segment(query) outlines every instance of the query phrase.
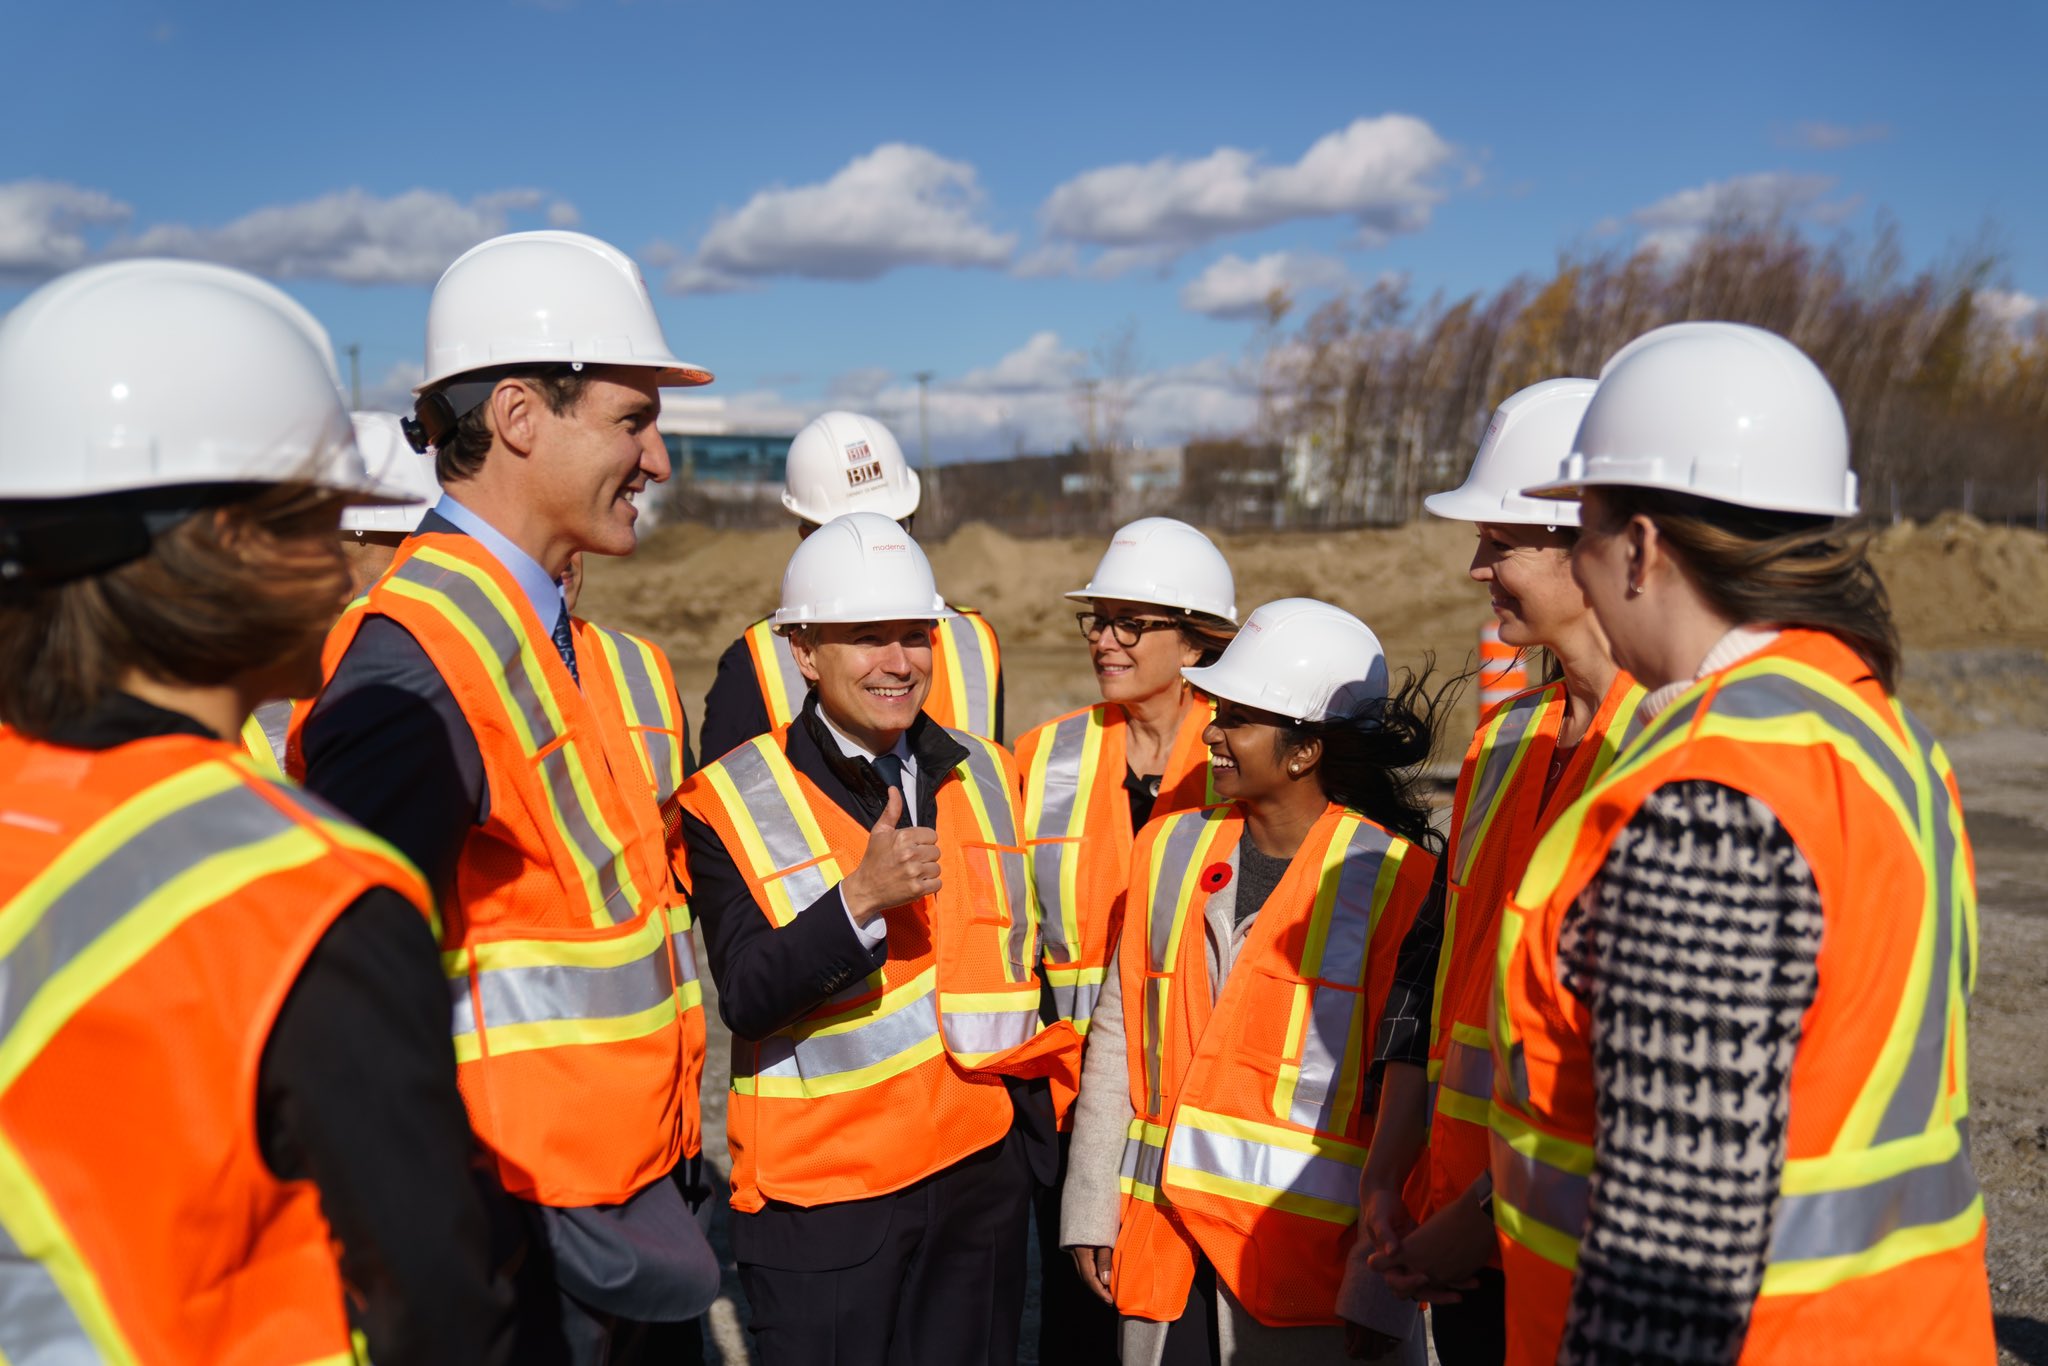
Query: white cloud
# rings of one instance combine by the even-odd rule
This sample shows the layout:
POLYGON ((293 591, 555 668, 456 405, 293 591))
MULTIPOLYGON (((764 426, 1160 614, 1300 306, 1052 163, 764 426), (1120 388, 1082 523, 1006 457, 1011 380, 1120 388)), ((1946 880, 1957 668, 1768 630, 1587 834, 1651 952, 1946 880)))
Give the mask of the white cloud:
POLYGON ((393 363, 382 375, 365 384, 361 393, 365 410, 394 412, 410 415, 413 410, 413 388, 425 379, 424 368, 419 361, 407 360, 393 363))
POLYGON ((1834 151, 1861 144, 1886 140, 1893 132, 1888 124, 1874 123, 1854 126, 1818 121, 1807 121, 1799 124, 1777 138, 1781 145, 1817 151, 1834 151))
POLYGON ((133 208, 101 191, 48 180, 24 180, 0 185, 0 281, 35 281, 87 263, 94 251, 85 229, 109 227, 130 220, 133 208))
MULTIPOLYGON (((275 278, 320 279, 360 285, 431 285, 454 258, 474 244, 508 230, 510 214, 541 209, 547 198, 539 189, 504 190, 463 201, 443 192, 417 189, 386 198, 353 187, 299 203, 261 208, 217 229, 163 223, 111 244, 110 252, 129 255, 172 255, 216 261, 275 278)), ((551 221, 574 208, 556 200, 548 211, 551 221)))
POLYGON ((546 213, 546 220, 549 227, 559 229, 572 229, 578 227, 581 221, 580 213, 573 204, 560 200, 555 200, 549 204, 546 213))
POLYGON ((998 232, 981 217, 985 198, 973 167, 910 144, 888 143, 854 159, 823 183, 761 190, 737 211, 720 216, 704 236, 694 257, 671 271, 665 283, 673 293, 705 292, 743 287, 744 282, 775 276, 868 281, 897 268, 919 265, 996 268, 1008 266, 1016 246, 1016 235, 998 232))
POLYGON ((1276 294, 1292 301, 1307 292, 1341 288, 1349 279, 1345 265, 1335 258, 1310 253, 1284 251, 1266 254, 1249 261, 1232 253, 1218 259, 1182 288, 1180 297, 1183 308, 1213 317, 1235 319, 1263 317, 1276 294))
MULTIPOLYGON (((1835 176, 1786 172, 1760 172, 1712 182, 1679 191, 1629 214, 1629 222, 1642 230, 1642 245, 1673 256, 1685 254, 1706 229, 1720 223, 1790 218, 1830 227, 1843 221, 1860 206, 1860 198, 1828 199, 1838 182, 1835 176)), ((1609 218, 1601 226, 1619 226, 1609 218)))
POLYGON ((2048 306, 2048 301, 2017 291, 1989 289, 1977 291, 1972 298, 1973 310, 1992 326, 2010 334, 2017 335, 2048 306))
POLYGON ((1394 235, 1421 230, 1445 192, 1441 183, 1457 152, 1427 122, 1409 115, 1391 114, 1358 120, 1321 138, 1294 164, 1269 165, 1253 152, 1226 146, 1195 160, 1170 158, 1091 169, 1054 189, 1039 212, 1049 236, 1110 247, 1162 246, 1184 248, 1230 234, 1256 230, 1297 218, 1346 217, 1356 223, 1362 244, 1379 245, 1394 235))
POLYGON ((952 391, 980 394, 1028 393, 1071 388, 1086 365, 1086 355, 1064 346, 1055 332, 1042 330, 991 366, 973 370, 943 386, 952 391))

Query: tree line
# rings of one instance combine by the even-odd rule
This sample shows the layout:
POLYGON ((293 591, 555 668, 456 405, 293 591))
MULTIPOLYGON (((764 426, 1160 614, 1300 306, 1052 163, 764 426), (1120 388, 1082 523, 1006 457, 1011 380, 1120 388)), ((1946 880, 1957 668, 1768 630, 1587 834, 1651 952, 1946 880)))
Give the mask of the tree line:
POLYGON ((1302 452, 1320 471, 1308 495, 1316 506, 1291 509, 1291 523, 1395 522, 1416 515, 1423 495, 1459 481, 1491 410, 1506 396, 1541 379, 1565 375, 1597 376, 1603 361, 1633 337, 1667 322, 1714 319, 1756 324, 1787 336, 1814 358, 1842 397, 1867 514, 1916 516, 1967 505, 1980 515, 2034 523, 2048 459, 2048 306, 2015 323, 2000 294, 1986 292, 2001 263, 1996 247, 1981 241, 1939 264, 1908 272, 1895 225, 1882 222, 1869 242, 1812 243, 1788 223, 1727 221, 1711 226, 1680 256, 1649 249, 1566 252, 1548 279, 1518 278, 1493 293, 1415 302, 1402 282, 1387 280, 1332 300, 1290 328, 1290 300, 1276 294, 1255 352, 1263 438, 1302 452))

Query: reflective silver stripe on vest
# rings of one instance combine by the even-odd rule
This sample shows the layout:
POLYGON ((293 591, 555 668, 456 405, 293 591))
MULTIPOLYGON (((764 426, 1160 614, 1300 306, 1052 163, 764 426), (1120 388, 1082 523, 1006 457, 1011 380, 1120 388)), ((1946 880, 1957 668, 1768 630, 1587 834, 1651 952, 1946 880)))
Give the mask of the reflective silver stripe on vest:
POLYGON ((761 631, 767 638, 769 648, 777 662, 777 672, 787 714, 793 719, 802 711, 810 686, 798 667, 788 637, 775 632, 764 622, 752 629, 761 631))
POLYGON ((1037 965, 1032 955, 1034 910, 1030 900, 1027 872, 1016 822, 1016 792, 999 761, 987 746, 992 743, 955 730, 948 733, 967 751, 964 780, 976 784, 982 809, 986 814, 993 843, 1001 848, 989 850, 1001 869, 1010 923, 1006 943, 1010 980, 1023 981, 1035 973, 1037 965))
POLYGON ((941 1011, 941 1019, 946 1048, 956 1056, 972 1057, 1000 1053, 1020 1046, 1031 1040, 1039 1030, 1038 1000, 1034 992, 1027 1006, 1011 1010, 941 1011))
POLYGON ((954 668, 963 681, 966 715, 956 718, 957 728, 992 737, 994 729, 994 705, 988 681, 989 670, 981 636, 972 623, 962 616, 939 619, 938 626, 951 646, 954 668))
POLYGON ((1165 1149, 1151 1141, 1142 1130, 1137 1133, 1128 1134, 1120 1168, 1120 1178, 1155 1189, 1158 1187, 1165 1162, 1165 1149))
MULTIPOLYGON (((445 597, 452 608, 478 629, 495 657, 483 662, 495 666, 526 724, 536 753, 550 746, 560 736, 539 697, 546 685, 543 673, 520 628, 501 614, 484 592, 467 576, 416 555, 409 557, 393 577, 445 597)), ((595 872, 602 907, 617 924, 632 919, 638 910, 624 895, 619 865, 624 853, 613 848, 592 825, 577 793, 569 768, 567 743, 551 749, 541 761, 542 772, 565 833, 595 872)), ((560 869, 556 877, 567 881, 573 874, 560 869)))
POLYGON ((23 1366, 93 1366, 104 1360, 43 1261, 29 1258, 0 1222, 0 1359, 23 1366))
MULTIPOLYGON (((1344 1131, 1347 1117, 1334 1109, 1353 1022, 1363 1007, 1364 993, 1323 983, 1363 986, 1367 949, 1372 928, 1376 887, 1392 838, 1368 821, 1358 821, 1350 834, 1338 871, 1338 888, 1332 904, 1316 984, 1312 985, 1297 1079, 1289 1116, 1302 1126, 1326 1132, 1344 1131)), ((1363 1038, 1362 1047, 1371 1048, 1372 1040, 1363 1038)))
POLYGON ((1056 724, 1047 742, 1048 755, 1043 770, 1044 791, 1039 807, 1037 828, 1029 832, 1033 839, 1065 842, 1035 844, 1032 849, 1036 888, 1042 913, 1043 948, 1048 962, 1071 963, 1081 947, 1067 942, 1062 897, 1065 885, 1064 870, 1080 861, 1084 820, 1079 783, 1095 712, 1093 708, 1056 724))
POLYGON ((253 790, 238 785, 170 811, 139 830, 57 896, 0 961, 0 1040, 13 1030, 44 987, 154 892, 214 857, 294 829, 293 822, 253 790))
POLYGON ((1164 848, 1159 860, 1159 873, 1151 889, 1148 957, 1152 976, 1145 984, 1143 1057, 1149 1101, 1148 1114, 1159 1115, 1162 1106, 1161 1049, 1165 996, 1170 984, 1173 966, 1168 957, 1174 925, 1180 913, 1178 892, 1190 870, 1209 821, 1203 815, 1192 813, 1173 821, 1164 835, 1164 848))
POLYGON ((1332 1158, 1199 1129, 1182 1119, 1175 1122, 1170 1139, 1169 1166, 1173 1171, 1198 1171, 1274 1191, 1281 1191, 1355 1209, 1358 1202, 1360 1167, 1332 1158))
POLYGON ((1079 981, 1067 984, 1049 983, 1056 1007, 1061 1017, 1075 1022, 1079 1027, 1091 1020, 1103 986, 1099 981, 1079 981))
POLYGON ((1499 813, 1492 810, 1493 802, 1519 766, 1522 743, 1554 696, 1555 685, 1514 698, 1492 720, 1494 738, 1482 755, 1479 770, 1465 808, 1466 821, 1461 825, 1459 844, 1453 861, 1460 884, 1469 882, 1477 852, 1495 826, 1499 813))
POLYGON ((479 998, 484 1029, 552 1021, 616 1018, 650 1010, 673 998, 674 982, 659 940, 650 951, 627 963, 602 968, 551 964, 492 969, 475 974, 475 996, 470 976, 451 978, 453 1036, 475 1033, 479 998))
POLYGON ((1907 1064, 1871 1141, 1879 1144, 1924 1133, 1939 1101, 1948 1045, 1949 985, 1955 914, 1954 865, 1957 851, 1951 821, 1951 803, 1947 787, 1929 761, 1916 776, 1902 764, 1885 737, 1878 735, 1862 718, 1828 697, 1781 675, 1755 675, 1731 681, 1714 696, 1709 712, 1746 719, 1779 720, 1810 714, 1844 735, 1884 773, 1900 806, 1917 822, 1926 792, 1933 830, 1923 827, 1905 832, 1934 864, 1931 911, 1933 922, 1931 969, 1907 1064))
POLYGON ((698 980, 699 972, 692 933, 687 918, 682 926, 673 930, 670 939, 676 970, 676 979, 679 984, 698 980))
POLYGON ((279 700, 264 703, 255 709, 254 715, 280 769, 285 769, 289 728, 293 708, 290 701, 279 700))
POLYGON ((759 1042, 758 1049, 744 1050, 753 1055, 742 1058, 740 1043, 736 1038, 734 1075, 818 1082, 884 1062, 922 1044, 939 1033, 935 994, 929 989, 892 1011, 856 1028, 804 1037, 777 1034, 759 1042))
POLYGON ((1780 1262, 1840 1257, 1863 1252, 1901 1229, 1936 1225, 1963 1215, 1978 1197, 1978 1186, 1969 1154, 1967 1126, 1958 1125, 1958 1150, 1945 1163, 1908 1169, 1878 1181, 1834 1191, 1803 1194, 1782 1198, 1772 1232, 1769 1261, 1780 1262))
POLYGON ((650 762, 657 803, 667 801, 677 786, 673 775, 678 771, 676 738, 669 733, 660 700, 661 682, 649 665, 640 643, 632 636, 602 627, 595 627, 610 640, 620 666, 622 689, 629 713, 628 724, 634 728, 633 739, 645 749, 650 762))
POLYGON ((1453 1038, 1449 1043, 1439 1081, 1443 1088, 1486 1101, 1492 1096, 1493 1060, 1490 1048, 1469 1044, 1453 1038))
POLYGON ((773 867, 766 870, 755 870, 760 881, 767 882, 766 874, 808 863, 806 867, 776 879, 797 911, 812 905, 830 889, 822 864, 811 863, 815 856, 761 747, 773 744, 772 737, 758 737, 755 741, 742 744, 717 762, 730 778, 747 816, 751 817, 773 867))

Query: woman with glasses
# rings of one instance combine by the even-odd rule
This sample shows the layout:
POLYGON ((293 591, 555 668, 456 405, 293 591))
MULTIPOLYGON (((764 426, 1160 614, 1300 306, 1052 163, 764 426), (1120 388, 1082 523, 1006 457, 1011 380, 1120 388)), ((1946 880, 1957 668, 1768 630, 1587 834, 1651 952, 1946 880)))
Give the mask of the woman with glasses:
MULTIPOLYGON (((1136 840, 1118 940, 1084 1060, 1060 1240, 1119 1313, 1125 1366, 1340 1362, 1353 1356, 1338 1314, 1339 1287, 1357 1223, 1360 1171, 1371 1149, 1374 1107, 1365 1069, 1402 938, 1431 889, 1439 840, 1411 777, 1432 746, 1431 705, 1416 679, 1393 691, 1378 638, 1352 614, 1311 599, 1285 599, 1259 607, 1214 665, 1183 671, 1217 708, 1204 733, 1219 804, 1153 819, 1136 840)), ((1410 1330, 1371 1351, 1380 1360, 1420 1362, 1420 1335, 1410 1330)))
MULTIPOLYGON (((1118 529, 1086 588, 1065 595, 1089 606, 1077 615, 1103 701, 1049 721, 1020 737, 1016 751, 1025 786, 1025 839, 1033 860, 1043 944, 1043 971, 1053 1011, 1085 1036, 1113 943, 1134 835, 1149 819, 1211 800, 1202 734, 1211 712, 1182 679, 1183 668, 1213 663, 1236 630, 1235 581, 1218 547, 1197 529, 1174 519, 1145 518, 1118 529)), ((1038 1211, 1043 1268, 1040 1359, 1079 1363, 1116 1361, 1115 1319, 1092 1280, 1084 1282, 1058 1247, 1058 1186, 1042 1191, 1038 1211)))

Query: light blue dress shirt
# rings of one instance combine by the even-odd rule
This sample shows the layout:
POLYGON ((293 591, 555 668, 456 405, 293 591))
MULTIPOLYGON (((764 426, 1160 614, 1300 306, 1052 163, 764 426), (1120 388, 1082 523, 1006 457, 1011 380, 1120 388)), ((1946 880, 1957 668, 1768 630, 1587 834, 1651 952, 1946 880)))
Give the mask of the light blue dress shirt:
POLYGON ((463 505, 451 494, 444 493, 433 509, 436 514, 458 527, 477 541, 512 575, 529 601, 545 632, 552 633, 565 603, 562 585, 535 560, 477 514, 463 505))

